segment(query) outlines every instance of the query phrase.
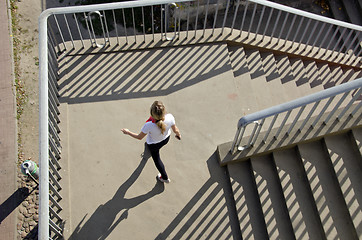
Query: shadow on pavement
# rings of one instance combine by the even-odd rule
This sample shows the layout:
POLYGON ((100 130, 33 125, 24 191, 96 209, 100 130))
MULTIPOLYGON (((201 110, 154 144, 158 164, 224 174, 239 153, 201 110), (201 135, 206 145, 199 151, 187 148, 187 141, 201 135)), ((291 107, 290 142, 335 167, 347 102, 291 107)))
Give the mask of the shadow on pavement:
POLYGON ((106 239, 109 235, 117 226, 120 222, 128 217, 128 210, 133 208, 164 191, 164 184, 157 181, 152 190, 142 195, 133 198, 127 199, 125 197, 126 192, 139 177, 147 162, 151 155, 145 145, 145 150, 141 161, 138 166, 131 175, 119 188, 113 197, 113 198, 104 204, 100 205, 85 223, 83 223, 87 216, 87 214, 85 215, 72 234, 69 239, 71 240, 88 239, 106 239), (123 210, 123 212, 118 219, 116 219, 117 215, 123 210))
POLYGON ((20 188, 18 188, 7 200, 0 205, 0 223, 16 209, 31 193, 28 188, 24 187, 20 188))
POLYGON ((210 177, 180 212, 164 231, 157 236, 156 240, 171 239, 240 239, 241 235, 239 224, 237 217, 235 203, 232 198, 232 190, 226 167, 220 167, 215 152, 207 161, 210 177))

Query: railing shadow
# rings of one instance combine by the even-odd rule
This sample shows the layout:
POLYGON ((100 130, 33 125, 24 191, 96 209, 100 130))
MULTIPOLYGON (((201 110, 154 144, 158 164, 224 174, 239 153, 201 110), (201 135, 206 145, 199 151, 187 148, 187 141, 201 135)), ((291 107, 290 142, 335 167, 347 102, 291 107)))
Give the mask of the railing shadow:
POLYGON ((132 185, 137 180, 151 155, 145 144, 145 150, 141 161, 138 166, 131 175, 119 188, 111 200, 105 203, 100 205, 89 218, 86 222, 84 222, 88 214, 85 215, 82 220, 77 226, 69 238, 70 240, 87 239, 106 239, 118 225, 122 221, 128 217, 128 211, 133 208, 164 191, 164 185, 158 182, 157 181, 153 189, 144 194, 128 199, 124 197, 127 191, 132 185), (123 210, 122 214, 116 219, 117 215, 123 210))
POLYGON ((23 188, 18 188, 11 196, 0 205, 0 224, 5 219, 22 203, 33 191, 29 192, 29 189, 25 187, 21 187, 23 188))
POLYGON ((178 214, 167 227, 167 228, 156 237, 157 240, 168 239, 241 239, 241 234, 239 224, 237 217, 235 203, 232 199, 232 190, 225 168, 220 168, 215 152, 207 161, 210 177, 178 214))
POLYGON ((64 58, 67 64, 62 67, 60 74, 61 78, 59 83, 61 102, 77 103, 129 99, 160 96, 164 96, 199 83, 228 71, 231 69, 228 57, 228 53, 223 44, 217 44, 204 46, 200 45, 191 47, 165 48, 145 51, 113 52, 100 54, 84 55, 77 55, 64 58))

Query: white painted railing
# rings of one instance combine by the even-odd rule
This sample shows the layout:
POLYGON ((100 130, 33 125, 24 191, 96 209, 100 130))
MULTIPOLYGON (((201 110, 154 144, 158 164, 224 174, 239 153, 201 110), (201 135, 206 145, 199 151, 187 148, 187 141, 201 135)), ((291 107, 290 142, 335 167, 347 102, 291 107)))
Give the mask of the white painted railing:
POLYGON ((59 171, 61 167, 58 161, 61 157, 61 142, 59 136, 59 125, 58 74, 57 60, 60 54, 69 51, 79 48, 105 48, 113 44, 118 46, 167 41, 171 44, 186 39, 200 39, 205 38, 206 34, 224 36, 225 40, 241 42, 246 39, 257 41, 269 41, 269 43, 299 49, 295 54, 312 53, 333 59, 341 56, 346 64, 359 64, 361 52, 361 37, 362 27, 327 18, 263 0, 234 1, 226 0, 175 1, 165 0, 143 0, 137 1, 61 8, 45 10, 39 18, 39 84, 40 94, 39 119, 40 183, 39 239, 61 238, 63 221, 59 215, 62 208, 59 203, 62 198, 60 194, 61 186, 59 182, 61 178, 59 171))

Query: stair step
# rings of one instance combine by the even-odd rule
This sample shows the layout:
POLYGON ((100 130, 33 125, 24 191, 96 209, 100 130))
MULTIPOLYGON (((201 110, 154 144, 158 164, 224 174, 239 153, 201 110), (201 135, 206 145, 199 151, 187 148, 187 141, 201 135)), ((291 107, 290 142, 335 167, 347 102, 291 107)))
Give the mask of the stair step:
POLYGON ((239 46, 229 46, 228 44, 229 57, 231 64, 233 75, 234 75, 235 91, 238 95, 240 102, 244 103, 241 108, 241 114, 245 115, 261 110, 262 106, 259 105, 257 101, 258 96, 255 93, 253 89, 254 81, 251 81, 247 64, 245 51, 243 47, 239 46))
POLYGON ((342 84, 353 80, 357 78, 358 74, 358 72, 356 72, 351 68, 349 69, 343 69, 343 75, 341 81, 339 81, 339 84, 342 84))
POLYGON ((331 71, 331 76, 332 74, 333 78, 327 79, 329 80, 324 83, 324 88, 329 88, 337 85, 342 78, 343 74, 343 71, 341 67, 339 66, 329 66, 329 67, 331 71))
POLYGON ((358 151, 359 151, 359 152, 362 157, 362 128, 356 128, 358 129, 353 129, 352 132, 353 138, 355 139, 355 143, 358 151))
MULTIPOLYGON (((302 97, 311 93, 312 89, 311 89, 309 84, 307 84, 309 81, 303 61, 299 58, 291 58, 289 59, 291 66, 292 72, 294 76, 294 81, 296 85, 296 91, 294 91, 295 95, 295 97, 302 97)), ((318 89, 313 89, 314 93, 318 89)))
POLYGON ((280 77, 276 63, 275 57, 273 53, 271 52, 260 52, 260 54, 262 58, 262 62, 266 77, 266 79, 268 82, 278 78, 280 77))
POLYGON ((318 67, 315 61, 310 61, 304 61, 305 70, 308 78, 309 78, 309 83, 311 88, 314 88, 320 86, 323 82, 323 81, 320 76, 319 73, 318 67))
POLYGON ((273 160, 270 154, 262 157, 251 158, 251 162, 255 180, 260 200, 268 234, 270 239, 293 239, 295 238, 289 217, 287 212, 287 208, 285 204, 285 201, 275 167, 273 160))
POLYGON ((294 77, 295 82, 297 86, 305 85, 309 80, 307 76, 303 62, 300 58, 290 58, 289 61, 290 61, 294 77))
POLYGON ((335 82, 335 81, 328 64, 326 63, 317 63, 318 71, 321 79, 323 83, 323 87, 325 88, 325 84, 331 82, 335 82))
POLYGON ((284 84, 288 83, 294 80, 293 72, 292 70, 288 56, 284 55, 275 55, 276 62, 281 81, 284 84))
POLYGON ((295 148, 285 150, 272 153, 273 154, 278 173, 289 213, 289 214, 296 238, 297 239, 314 239, 318 240, 324 238, 324 234, 322 226, 317 214, 316 207, 312 200, 313 198, 301 161, 297 153, 295 148))
POLYGON ((362 189, 360 184, 362 183, 362 168, 361 155, 356 153, 353 147, 353 143, 351 137, 347 134, 339 134, 341 135, 330 136, 325 138, 326 147, 327 147, 332 164, 334 169, 342 192, 348 209, 356 230, 359 239, 362 239, 362 189))
POLYGON ((299 144, 298 148, 313 195, 319 215, 327 239, 355 239, 354 229, 347 209, 346 209, 344 200, 340 190, 327 153, 321 141, 317 141, 304 144, 299 144))
POLYGON ((249 72, 246 60, 246 55, 243 47, 239 46, 228 46, 228 48, 231 64, 233 70, 234 76, 235 77, 236 77, 240 76, 249 72))
POLYGON ((267 239, 266 225, 265 224, 257 191, 256 192, 255 183, 253 179, 253 174, 251 169, 250 160, 241 162, 227 165, 231 183, 233 193, 233 197, 235 202, 237 212, 242 236, 243 239, 267 239))
POLYGON ((265 75, 262 63, 262 59, 260 53, 258 49, 245 49, 247 63, 250 75, 252 79, 258 78, 259 77, 265 75))

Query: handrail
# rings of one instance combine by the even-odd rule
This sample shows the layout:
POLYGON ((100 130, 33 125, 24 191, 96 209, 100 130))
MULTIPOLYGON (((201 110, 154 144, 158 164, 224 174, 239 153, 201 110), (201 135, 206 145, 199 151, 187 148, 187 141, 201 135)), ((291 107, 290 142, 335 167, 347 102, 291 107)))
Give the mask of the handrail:
MULTIPOLYGON (((275 106, 250 114, 239 119, 237 126, 237 131, 230 151, 234 152, 237 147, 240 151, 252 146, 258 136, 260 129, 256 134, 254 129, 253 132, 249 137, 246 137, 250 139, 247 145, 241 147, 239 146, 242 140, 245 129, 249 124, 253 123, 258 122, 261 128, 262 123, 259 123, 260 119, 264 123, 265 119, 271 117, 275 117, 267 130, 265 140, 275 123, 276 118, 282 113, 289 112, 288 117, 284 118, 285 121, 279 127, 278 134, 285 125, 285 122, 289 116, 292 110, 302 108, 298 114, 298 118, 300 117, 301 113, 305 110, 305 106, 312 104, 319 104, 321 100, 328 99, 332 99, 332 100, 327 102, 323 109, 325 110, 319 113, 318 118, 319 119, 326 109, 331 103, 333 99, 337 95, 350 92, 356 89, 360 89, 354 96, 347 105, 344 110, 337 118, 339 119, 343 116, 341 115, 346 113, 347 109, 352 106, 353 102, 355 102, 361 93, 362 85, 362 78, 353 81, 329 88, 324 90, 320 92, 315 93, 275 106)), ((295 118, 292 126, 289 126, 288 132, 290 132, 295 125, 296 120, 295 118)), ((313 110, 308 115, 309 119, 315 110, 313 110)), ((330 115, 331 115, 338 109, 333 109, 330 115)), ((308 119, 305 119, 304 122, 305 123, 308 119)), ((306 126, 303 123, 302 127, 306 126)))

